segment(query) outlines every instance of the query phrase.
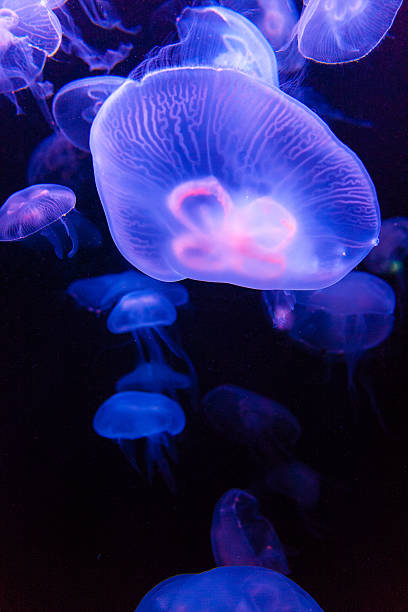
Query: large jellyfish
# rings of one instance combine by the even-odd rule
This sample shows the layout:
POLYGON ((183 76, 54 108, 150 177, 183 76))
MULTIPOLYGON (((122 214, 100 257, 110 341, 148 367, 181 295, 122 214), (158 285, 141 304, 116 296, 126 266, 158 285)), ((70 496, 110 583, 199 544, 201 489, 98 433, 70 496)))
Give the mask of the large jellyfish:
POLYGON ((260 31, 247 19, 234 11, 219 6, 195 7, 186 7, 177 20, 177 29, 180 42, 161 48, 156 56, 150 57, 131 73, 131 78, 139 78, 147 73, 170 67, 189 67, 210 66, 216 68, 228 68, 244 72, 261 79, 272 85, 278 86, 277 64, 274 52, 260 31))
POLYGON ((291 455, 301 432, 299 422, 290 411, 280 404, 260 395, 234 385, 222 385, 208 392, 203 399, 203 404, 206 416, 214 427, 238 443, 251 448, 265 459, 278 459, 291 455))
POLYGON ((372 51, 381 41, 391 27, 399 9, 402 4, 402 0, 310 0, 304 1, 304 9, 298 25, 298 38, 299 50, 304 57, 322 63, 344 63, 360 59, 372 51))
POLYGON ((158 612, 164 610, 168 612, 242 612, 306 612, 323 612, 317 603, 302 589, 295 583, 281 574, 265 568, 257 567, 221 567, 198 574, 184 574, 175 576, 160 583, 145 596, 137 607, 135 612, 158 612))
POLYGON ((7 199, 0 209, 0 241, 13 241, 23 239, 37 233, 47 238, 52 245, 57 256, 62 259, 64 251, 64 234, 70 238, 72 247, 68 253, 68 257, 72 257, 78 250, 78 239, 75 219, 75 215, 78 215, 78 223, 80 223, 79 213, 74 210, 76 199, 74 192, 67 187, 55 184, 38 184, 16 192, 7 199), (63 235, 61 239, 61 228, 63 235))
POLYGON ((230 283, 258 289, 319 289, 337 282, 365 257, 377 241, 379 230, 379 209, 374 187, 361 161, 334 136, 327 126, 312 112, 274 87, 237 71, 211 68, 166 69, 149 75, 140 82, 129 80, 108 98, 92 124, 90 141, 96 181, 112 235, 120 251, 133 265, 154 278, 170 282, 187 277, 199 280, 230 283))
POLYGON ((126 441, 132 441, 142 438, 146 438, 146 454, 149 477, 151 478, 154 465, 157 464, 158 468, 169 485, 173 486, 173 480, 165 453, 162 448, 169 448, 169 436, 175 436, 183 431, 185 424, 185 415, 179 404, 171 399, 161 394, 136 391, 128 391, 113 395, 100 406, 93 419, 93 429, 102 437, 117 440, 127 455, 126 447, 122 446, 122 442, 126 445, 126 441))
POLYGON ((216 504, 213 515, 211 533, 212 549, 215 561, 218 566, 230 565, 249 566, 260 566, 272 569, 283 574, 289 573, 286 556, 277 534, 273 526, 265 517, 260 514, 257 499, 245 491, 238 489, 231 489, 224 494, 216 504))
POLYGON ((109 95, 125 82, 126 78, 110 76, 98 76, 75 80, 63 86, 56 94, 53 101, 53 116, 58 127, 67 139, 77 148, 89 152, 89 136, 91 125, 100 108, 109 95))

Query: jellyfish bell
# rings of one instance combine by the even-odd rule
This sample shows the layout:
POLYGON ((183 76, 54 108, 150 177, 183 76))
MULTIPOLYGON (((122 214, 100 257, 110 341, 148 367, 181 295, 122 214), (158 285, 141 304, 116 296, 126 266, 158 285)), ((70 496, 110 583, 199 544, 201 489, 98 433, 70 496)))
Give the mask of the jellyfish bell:
POLYGON ((184 373, 176 371, 165 363, 158 361, 154 362, 145 362, 139 363, 133 371, 121 377, 116 384, 116 392, 136 390, 165 393, 172 396, 175 391, 189 389, 192 385, 191 377, 184 373))
MULTIPOLYGON (((171 484, 172 477, 165 454, 162 447, 167 448, 169 443, 169 436, 175 436, 182 432, 185 426, 185 415, 179 404, 173 400, 161 394, 138 391, 127 391, 114 394, 100 406, 93 419, 93 429, 102 437, 118 440, 136 440, 144 437, 147 441, 146 454, 150 476, 154 463, 158 466, 164 478, 171 484)), ((122 449, 130 449, 125 444, 122 449)), ((133 457, 128 457, 131 461, 133 457)))
POLYGON ((216 68, 229 68, 249 74, 275 86, 279 86, 275 54, 261 32, 248 20, 236 12, 220 6, 207 6, 203 7, 185 7, 177 21, 177 29, 180 42, 162 48, 157 55, 147 58, 129 77, 138 79, 147 73, 171 67, 189 67, 210 66, 216 68))
POLYGON ((169 612, 177 612, 181 610, 199 612, 235 612, 239 610, 253 612, 260 610, 264 612, 279 612, 284 609, 293 612, 323 612, 317 603, 302 589, 295 583, 281 574, 272 570, 261 567, 236 567, 224 566, 198 574, 188 574, 176 576, 162 582, 147 593, 134 612, 155 612, 163 609, 169 612))
POLYGON ((259 511, 258 502, 255 497, 245 491, 238 489, 231 489, 220 498, 215 507, 213 515, 211 531, 211 539, 213 555, 217 566, 262 566, 287 575, 289 571, 285 553, 275 530, 271 523, 259 511))
POLYGON ((177 312, 173 304, 162 295, 148 290, 139 290, 124 295, 114 307, 109 316, 107 322, 107 327, 109 331, 116 334, 120 334, 130 332, 142 327, 153 327, 159 325, 172 325, 175 321, 177 317, 177 312))
POLYGON ((90 142, 96 182, 112 236, 122 254, 133 265, 156 280, 171 281, 187 278, 216 282, 225 282, 257 289, 319 289, 337 282, 365 257, 377 241, 380 220, 379 209, 374 187, 361 161, 340 142, 316 115, 278 89, 237 71, 211 68, 166 69, 148 75, 139 82, 129 80, 105 102, 92 125, 90 142))
POLYGON ((111 94, 127 80, 117 76, 104 75, 75 80, 63 86, 56 94, 53 101, 53 114, 56 124, 67 140, 80 150, 89 152, 89 136, 92 123, 102 105, 111 94))
POLYGON ((402 4, 402 0, 329 0, 311 0, 305 4, 298 26, 299 51, 305 57, 320 63, 344 63, 361 59, 372 51, 382 40, 391 27, 402 4))

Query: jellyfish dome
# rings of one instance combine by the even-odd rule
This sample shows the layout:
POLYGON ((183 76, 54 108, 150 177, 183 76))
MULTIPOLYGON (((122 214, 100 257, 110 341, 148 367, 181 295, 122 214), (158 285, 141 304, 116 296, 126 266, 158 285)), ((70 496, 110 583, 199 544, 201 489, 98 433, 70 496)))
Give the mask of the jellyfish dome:
POLYGON ((57 93, 53 101, 53 116, 58 127, 67 139, 77 148, 89 152, 89 136, 91 125, 100 108, 110 94, 124 83, 127 79, 117 76, 96 76, 75 80, 63 86, 57 93))
POLYGON ((224 494, 217 503, 213 515, 211 534, 212 549, 215 561, 218 566, 260 566, 272 569, 283 574, 289 573, 286 557, 278 536, 270 521, 260 514, 257 499, 245 491, 238 489, 231 489, 224 494))
POLYGON ((358 60, 370 53, 381 41, 391 27, 399 9, 403 0, 310 0, 304 3, 304 9, 298 25, 298 38, 299 50, 304 57, 322 63, 343 63, 358 60))
POLYGON ((110 332, 118 334, 126 333, 142 327, 153 327, 159 325, 172 325, 175 321, 177 317, 177 312, 173 304, 165 297, 159 293, 149 290, 142 291, 138 290, 127 294, 122 297, 112 310, 107 321, 107 326, 110 332))
POLYGON ((164 610, 168 612, 236 612, 259 612, 323 612, 317 603, 302 589, 295 583, 277 572, 262 567, 220 567, 200 574, 187 574, 175 576, 158 584, 142 600, 134 612, 158 612, 164 610))
POLYGON ((140 82, 129 80, 107 99, 92 124, 90 141, 96 182, 113 239, 126 259, 146 274, 162 281, 173 281, 188 277, 197 280, 229 283, 257 289, 320 289, 338 281, 366 256, 376 242, 379 233, 380 215, 374 187, 362 163, 314 113, 276 88, 235 70, 207 68, 165 69, 148 75, 140 82))

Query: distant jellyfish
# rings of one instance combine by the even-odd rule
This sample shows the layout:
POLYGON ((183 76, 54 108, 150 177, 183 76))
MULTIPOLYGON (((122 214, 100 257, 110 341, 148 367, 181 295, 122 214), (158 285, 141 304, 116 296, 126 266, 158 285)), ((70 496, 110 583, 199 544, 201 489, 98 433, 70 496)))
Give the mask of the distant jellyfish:
POLYGON ((289 571, 285 553, 275 530, 271 523, 266 518, 260 514, 257 499, 245 491, 238 489, 231 489, 224 494, 217 503, 213 515, 211 534, 212 550, 215 561, 218 566, 262 566, 287 575, 289 571))
POLYGON ((380 219, 375 190, 365 168, 354 154, 337 139, 316 115, 277 89, 238 71, 210 68, 164 69, 147 76, 140 82, 129 80, 108 98, 92 124, 90 141, 96 182, 112 236, 125 258, 146 274, 163 281, 173 281, 188 277, 198 280, 225 282, 258 289, 319 289, 337 282, 365 257, 377 241, 380 219))
POLYGON ((303 511, 313 508, 319 500, 320 496, 320 475, 311 467, 301 462, 295 461, 287 463, 281 463, 273 468, 268 474, 267 481, 267 488, 272 491, 289 498, 295 501, 299 509, 303 511))
POLYGON ((118 334, 127 333, 139 328, 149 328, 161 325, 169 326, 175 322, 177 317, 177 312, 173 304, 164 296, 158 292, 147 290, 139 290, 124 295, 114 307, 111 312, 107 320, 107 328, 113 333, 118 334))
POLYGON ((185 425, 185 415, 179 404, 173 400, 161 394, 136 391, 128 391, 113 395, 100 406, 93 419, 93 428, 101 437, 118 440, 126 454, 129 448, 125 442, 145 438, 146 442, 146 455, 150 479, 154 465, 157 465, 161 473, 170 486, 174 485, 173 480, 164 449, 168 449, 170 438, 182 432, 185 425))
POLYGON ((176 371, 165 363, 159 361, 157 362, 145 362, 139 363, 133 371, 121 377, 116 384, 116 392, 135 390, 155 392, 163 393, 172 396, 179 390, 188 389, 192 386, 192 382, 191 377, 184 373, 176 371))
POLYGON ((263 291, 263 298, 267 315, 272 321, 275 328, 282 330, 290 330, 293 324, 295 303, 296 303, 295 293, 288 291, 263 291))
POLYGON ((144 596, 134 612, 158 612, 162 610, 169 612, 178 612, 182 610, 186 612, 229 612, 256 612, 261 610, 265 612, 323 612, 317 603, 302 589, 295 583, 281 574, 262 567, 225 567, 216 568, 199 574, 184 574, 175 576, 160 583, 144 596))
POLYGON ((382 221, 378 246, 373 249, 364 261, 365 269, 377 274, 396 277, 398 284, 398 288, 401 293, 405 295, 405 274, 404 263, 408 256, 408 218, 404 217, 393 217, 382 221))
POLYGON ((55 96, 53 102, 53 116, 58 127, 67 139, 78 149, 89 152, 89 136, 92 123, 101 106, 110 95, 125 82, 125 78, 114 76, 95 76, 72 81, 62 87, 55 96))
POLYGON ((234 385, 222 385, 208 392, 203 399, 203 405, 206 417, 216 429, 222 432, 236 443, 247 446, 255 453, 261 455, 262 459, 275 461, 291 455, 301 432, 300 425, 297 419, 287 408, 276 402, 260 395, 234 385))
POLYGON ((381 41, 391 27, 403 0, 310 0, 304 3, 304 9, 298 25, 298 37, 300 53, 307 58, 322 63, 343 63, 358 60, 370 53, 381 41))
POLYGON ((138 68, 131 73, 130 77, 138 79, 145 74, 168 67, 197 67, 204 66, 218 68, 229 68, 252 75, 272 85, 278 86, 277 64, 274 52, 260 31, 247 19, 234 11, 218 6, 193 7, 186 7, 178 18, 176 23, 180 42, 168 45, 160 49, 157 54, 147 58, 138 68))
POLYGON ((71 248, 68 253, 68 257, 72 257, 78 251, 78 237, 77 228, 85 223, 85 228, 96 240, 95 246, 99 246, 98 239, 100 235, 95 228, 74 210, 76 199, 74 192, 67 187, 55 184, 38 184, 16 192, 7 199, 0 209, 0 241, 14 241, 24 239, 37 233, 48 239, 54 249, 56 256, 61 259, 64 253, 64 237, 71 240, 71 248))

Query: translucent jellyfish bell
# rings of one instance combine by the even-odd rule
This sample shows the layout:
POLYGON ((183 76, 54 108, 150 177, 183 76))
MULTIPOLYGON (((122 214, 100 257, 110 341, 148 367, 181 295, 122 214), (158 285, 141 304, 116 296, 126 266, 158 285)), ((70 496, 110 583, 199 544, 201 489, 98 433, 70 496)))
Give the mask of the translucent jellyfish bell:
POLYGON ((158 325, 172 325, 176 320, 177 316, 177 312, 172 303, 161 294, 148 290, 142 291, 140 290, 126 294, 122 297, 112 310, 107 321, 107 326, 110 332, 118 334, 125 333, 144 327, 154 327, 158 325))
POLYGON ((82 150, 89 152, 89 136, 92 123, 101 106, 110 95, 125 82, 125 78, 114 76, 96 76, 76 80, 64 85, 56 94, 53 101, 53 116, 58 127, 64 135, 73 145, 82 150))
POLYGON ((61 224, 72 241, 72 248, 68 255, 73 257, 78 247, 76 232, 67 215, 73 211, 76 201, 75 193, 67 187, 53 184, 38 184, 19 191, 10 196, 0 209, 0 241, 13 241, 23 239, 38 232, 49 240, 53 246, 57 256, 61 259, 63 253, 61 241, 54 229, 54 224, 61 224))
POLYGON ((403 0, 309 0, 305 5, 298 27, 299 50, 304 57, 322 63, 344 63, 360 59, 372 51, 381 41, 391 27, 403 0))
POLYGON ((253 566, 260 566, 272 569, 283 574, 289 573, 286 556, 277 534, 273 526, 265 517, 260 514, 257 499, 245 491, 237 489, 231 489, 224 494, 217 503, 214 509, 211 532, 212 549, 215 561, 218 566, 253 566))
POLYGON ((162 582, 155 587, 145 596, 137 607, 135 612, 157 612, 162 609, 168 612, 178 612, 182 610, 188 612, 241 612, 280 612, 284 611, 293 612, 323 612, 317 603, 302 589, 298 585, 281 574, 265 568, 257 567, 221 567, 199 574, 188 574, 175 576, 162 582))
POLYGON ((146 452, 150 475, 154 464, 157 464, 163 475, 167 480, 172 480, 167 460, 162 447, 168 448, 169 436, 175 436, 183 431, 185 424, 185 415, 178 403, 161 394, 136 391, 128 391, 113 395, 100 406, 93 419, 93 428, 100 436, 120 441, 125 440, 133 440, 145 438, 147 442, 146 452))
POLYGON ((380 219, 375 189, 362 163, 313 112, 277 89, 238 71, 208 68, 165 69, 147 76, 140 82, 129 80, 105 101, 92 126, 90 142, 96 182, 112 236, 125 258, 145 273, 164 282, 188 277, 199 280, 230 283, 258 289, 319 289, 337 282, 365 257, 377 241, 380 219))
POLYGON ((170 67, 187 67, 210 66, 216 68, 229 68, 243 72, 259 78, 272 85, 279 86, 275 54, 261 32, 247 19, 234 11, 218 6, 194 7, 186 7, 177 20, 177 30, 181 42, 162 48, 156 56, 149 58, 138 67, 129 77, 138 78, 147 73, 170 67))

